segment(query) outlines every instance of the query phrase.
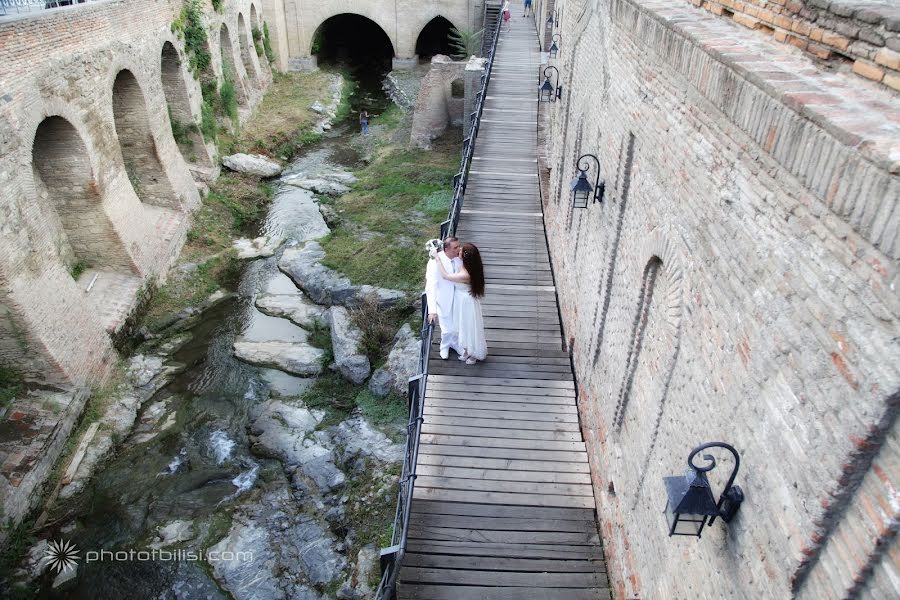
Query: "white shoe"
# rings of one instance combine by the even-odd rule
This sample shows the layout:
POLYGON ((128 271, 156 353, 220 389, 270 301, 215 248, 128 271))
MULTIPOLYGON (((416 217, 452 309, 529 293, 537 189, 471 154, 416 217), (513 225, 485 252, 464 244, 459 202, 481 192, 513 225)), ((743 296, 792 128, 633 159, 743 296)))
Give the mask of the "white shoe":
POLYGON ((464 352, 464 353, 458 355, 458 360, 463 361, 467 360, 469 357, 469 355, 468 354, 464 352))
POLYGON ((449 349, 441 349, 440 352, 440 358, 444 360, 448 359, 449 357, 449 349))
POLYGON ((473 357, 470 357, 465 361, 467 365, 472 365, 476 364, 477 360, 473 357))

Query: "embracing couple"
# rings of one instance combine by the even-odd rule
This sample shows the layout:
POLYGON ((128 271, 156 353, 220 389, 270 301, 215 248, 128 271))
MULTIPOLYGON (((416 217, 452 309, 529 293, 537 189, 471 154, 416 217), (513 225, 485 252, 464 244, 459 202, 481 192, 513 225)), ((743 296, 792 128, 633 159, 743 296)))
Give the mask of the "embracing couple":
POLYGON ((429 242, 428 250, 431 257, 426 270, 426 297, 428 305, 428 317, 430 322, 438 321, 441 331, 440 355, 442 359, 448 359, 450 348, 457 352, 459 360, 471 365, 486 358, 487 348, 484 331, 481 303, 485 288, 484 267, 477 247, 469 243, 461 245, 456 237, 447 237, 442 243, 436 240, 429 242))

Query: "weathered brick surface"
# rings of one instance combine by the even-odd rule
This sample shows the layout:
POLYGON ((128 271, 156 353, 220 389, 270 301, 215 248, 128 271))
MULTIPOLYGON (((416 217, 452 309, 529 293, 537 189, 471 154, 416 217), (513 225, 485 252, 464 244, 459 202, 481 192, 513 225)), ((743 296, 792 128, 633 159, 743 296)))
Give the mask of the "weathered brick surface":
MULTIPOLYGON (((635 598, 841 598, 856 584, 892 598, 892 579, 880 570, 890 541, 884 525, 895 521, 896 492, 882 481, 900 481, 896 450, 896 417, 900 376, 900 298, 896 292, 900 220, 898 98, 849 74, 826 73, 792 50, 692 7, 659 0, 560 0, 566 44, 556 62, 563 75, 564 101, 542 108, 547 144, 546 220, 566 336, 572 338, 584 437, 588 443, 606 556, 616 597, 635 598), (739 516, 728 526, 718 523, 699 540, 666 537, 662 477, 683 472, 691 447, 715 439, 736 445, 743 459, 738 481, 748 496, 739 516), (567 190, 575 158, 586 151, 598 155, 607 188, 605 203, 573 212, 567 190)), ((719 491, 730 466, 723 455, 711 480, 719 491)))
MULTIPOLYGON (((813 0, 785 2, 781 0, 709 0, 702 3, 703 8, 716 15, 720 15, 748 28, 771 34, 777 41, 790 44, 809 52, 818 58, 829 60, 834 56, 818 46, 810 46, 809 41, 821 42, 838 54, 855 62, 872 60, 880 53, 890 49, 900 50, 900 38, 896 26, 900 21, 900 4, 892 0, 813 0)), ((855 66, 853 72, 869 79, 881 82, 882 77, 873 77, 873 70, 855 66)), ((884 65, 896 75, 900 65, 884 65)), ((701 5, 690 0, 695 7, 701 5)))
MULTIPOLYGON (((187 215, 200 201, 186 158, 209 168, 211 150, 196 136, 196 157, 184 157, 173 139, 168 112, 184 123, 200 121, 200 86, 185 67, 183 43, 172 33, 171 24, 182 4, 163 0, 111 1, 48 10, 0 20, 0 288, 0 362, 14 364, 35 380, 83 384, 103 377, 113 354, 106 328, 119 325, 134 301, 134 285, 130 285, 127 299, 100 294, 103 284, 90 294, 68 274, 77 261, 89 264, 112 281, 163 278, 182 245, 189 222, 187 215)), ((240 115, 246 119, 272 75, 255 54, 246 22, 258 1, 226 0, 222 15, 209 10, 205 15, 215 75, 222 77, 221 41, 231 39, 231 60, 244 101, 240 115)))

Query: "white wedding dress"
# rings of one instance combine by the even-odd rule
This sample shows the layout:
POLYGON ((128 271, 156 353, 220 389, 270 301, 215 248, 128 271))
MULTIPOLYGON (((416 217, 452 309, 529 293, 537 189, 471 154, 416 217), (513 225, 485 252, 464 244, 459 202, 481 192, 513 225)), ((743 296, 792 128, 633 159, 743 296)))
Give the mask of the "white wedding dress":
POLYGON ((480 299, 474 298, 470 292, 470 284, 456 283, 456 296, 454 302, 455 321, 458 329, 458 346, 469 354, 468 355, 478 360, 484 360, 487 355, 487 347, 484 330, 482 310, 480 299))

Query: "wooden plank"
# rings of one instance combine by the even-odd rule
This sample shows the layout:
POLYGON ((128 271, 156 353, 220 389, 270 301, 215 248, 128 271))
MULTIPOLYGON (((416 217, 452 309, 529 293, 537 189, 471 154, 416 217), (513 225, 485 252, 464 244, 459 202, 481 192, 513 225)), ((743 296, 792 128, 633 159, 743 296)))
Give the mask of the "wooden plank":
POLYGON ((564 560, 602 560, 602 552, 599 547, 587 546, 577 546, 567 547, 558 545, 489 543, 474 544, 469 542, 461 542, 409 540, 408 550, 412 552, 447 555, 466 556, 481 556, 511 558, 526 558, 564 560))
POLYGON ((550 471, 560 473, 574 473, 589 474, 589 466, 587 462, 568 462, 533 460, 524 460, 443 455, 422 453, 418 458, 418 468, 426 465, 460 467, 466 468, 502 469, 508 472, 517 471, 550 471))
POLYGON ((587 464, 586 451, 529 449, 501 447, 479 446, 473 446, 461 444, 447 443, 458 439, 425 434, 421 436, 422 444, 419 449, 420 455, 427 454, 445 456, 472 457, 494 459, 511 459, 533 461, 554 461, 587 464))
POLYGON ((405 567, 417 567, 459 569, 468 568, 475 570, 523 572, 563 573, 588 572, 602 573, 606 571, 604 562, 587 560, 557 560, 518 558, 474 557, 412 553, 405 556, 403 563, 405 567))
POLYGON ((398 587, 398 595, 401 600, 578 600, 607 600, 611 597, 609 590, 605 588, 588 588, 576 589, 544 588, 532 587, 528 589, 527 596, 523 594, 522 587, 484 587, 472 586, 412 584, 400 583, 398 587))
POLYGON ((588 521, 595 524, 595 512, 591 509, 551 508, 492 505, 465 503, 460 503, 422 500, 413 505, 413 512, 425 512, 429 514, 438 514, 506 518, 517 518, 525 516, 532 519, 565 520, 571 520, 588 521))
POLYGON ((447 425, 433 422, 429 419, 422 425, 422 433, 455 437, 467 440, 469 445, 477 446, 488 445, 503 447, 526 447, 538 445, 542 447, 551 447, 555 449, 581 449, 583 443, 579 432, 527 429, 502 429, 487 427, 479 427, 464 425, 447 425), (524 446, 513 445, 520 443, 524 446))
POLYGON ((486 416, 512 413, 517 414, 519 419, 536 419, 540 420, 561 419, 571 422, 578 422, 577 408, 574 404, 568 405, 559 405, 533 404, 513 402, 482 402, 464 398, 441 398, 431 396, 425 404, 426 415, 435 412, 461 414, 478 414, 482 413, 486 416))
POLYGON ((557 507, 580 508, 588 508, 594 505, 593 497, 573 495, 529 494, 520 493, 437 488, 425 487, 417 485, 414 489, 414 498, 435 499, 458 502, 468 502, 509 505, 557 507))
MULTIPOLYGON (((511 387, 537 387, 543 389, 564 390, 574 390, 574 381, 563 382, 551 381, 551 382, 536 380, 532 382, 519 380, 512 380, 501 378, 490 378, 477 381, 478 384, 511 387)), ((461 381, 468 384, 465 377, 436 376, 428 379, 434 383, 453 382, 455 383, 461 381)))
POLYGON ((426 475, 419 475, 416 481, 416 488, 435 488, 453 490, 465 490, 489 492, 500 492, 527 495, 552 495, 590 497, 594 498, 591 484, 578 484, 489 480, 483 479, 467 479, 426 475))
POLYGON ((569 483, 591 485, 590 475, 583 473, 572 473, 548 471, 515 471, 504 469, 483 469, 425 465, 420 463, 417 467, 417 474, 430 476, 498 481, 542 482, 551 483, 569 483))
POLYGON ((424 421, 432 425, 445 427, 470 427, 477 425, 479 429, 498 430, 502 429, 527 430, 562 433, 575 433, 579 435, 573 437, 573 441, 580 441, 580 429, 578 423, 555 421, 525 420, 510 417, 497 419, 481 417, 477 418, 473 415, 463 416, 444 415, 431 412, 424 421))
POLYGON ((542 405, 569 406, 575 406, 575 400, 574 395, 568 396, 538 396, 522 393, 503 394, 499 393, 470 391, 450 386, 440 388, 427 385, 426 390, 426 399, 431 398, 460 399, 472 401, 515 403, 542 405))
POLYGON ((607 582, 605 575, 598 573, 514 573, 495 571, 462 570, 410 567, 403 569, 402 581, 407 582, 415 582, 469 586, 475 585, 494 586, 506 586, 530 588, 534 587, 563 588, 588 588, 605 586, 607 582))
POLYGON ((512 418, 522 421, 530 421, 554 423, 563 423, 578 424, 578 415, 571 411, 566 413, 546 412, 534 412, 511 410, 476 409, 469 407, 463 407, 441 406, 433 402, 425 404, 425 415, 431 416, 454 417, 466 417, 479 421, 483 419, 501 419, 512 418))

